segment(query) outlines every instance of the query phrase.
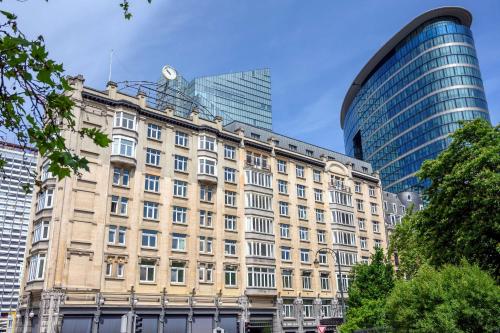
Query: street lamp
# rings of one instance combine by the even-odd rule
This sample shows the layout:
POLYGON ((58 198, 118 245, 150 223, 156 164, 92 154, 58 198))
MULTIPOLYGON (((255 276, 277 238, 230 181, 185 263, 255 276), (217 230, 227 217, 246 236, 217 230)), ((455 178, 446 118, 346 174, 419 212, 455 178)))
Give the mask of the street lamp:
POLYGON ((317 250, 315 254, 315 257, 314 264, 317 269, 319 266, 318 254, 321 253, 327 252, 331 254, 333 259, 337 262, 338 268, 339 277, 340 284, 339 289, 340 287, 340 293, 342 305, 342 319, 344 323, 345 321, 345 302, 343 290, 342 274, 338 251, 335 250, 330 248, 325 247, 317 250))

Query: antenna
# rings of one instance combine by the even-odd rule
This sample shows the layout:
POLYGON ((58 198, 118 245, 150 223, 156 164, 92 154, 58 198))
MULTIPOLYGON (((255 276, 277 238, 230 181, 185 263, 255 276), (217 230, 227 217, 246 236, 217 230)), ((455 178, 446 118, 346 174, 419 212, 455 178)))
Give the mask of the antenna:
POLYGON ((112 64, 113 54, 113 50, 112 48, 110 52, 109 69, 108 82, 112 81, 111 80, 112 70, 112 64))

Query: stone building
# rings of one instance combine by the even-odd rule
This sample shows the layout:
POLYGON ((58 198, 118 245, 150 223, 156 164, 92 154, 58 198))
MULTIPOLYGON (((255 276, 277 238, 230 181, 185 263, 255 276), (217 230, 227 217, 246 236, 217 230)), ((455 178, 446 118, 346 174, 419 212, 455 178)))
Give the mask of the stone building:
POLYGON ((340 283, 347 291, 349 270, 359 260, 367 261, 375 246, 386 247, 380 180, 368 163, 266 130, 239 123, 222 126, 222 118, 202 119, 196 107, 186 118, 173 109, 156 110, 142 92, 134 96, 121 94, 111 81, 104 92, 83 86, 83 76, 72 78, 75 117, 79 127, 101 128, 113 141, 109 148, 97 148, 86 138, 67 133, 67 142, 75 152, 89 160, 89 171, 58 181, 48 174, 36 190, 36 202, 33 206, 17 332, 109 332, 132 331, 132 322, 141 322, 144 332, 208 332, 220 328, 227 332, 314 332, 323 318, 341 318, 340 283), (39 224, 47 237, 32 241, 39 224), (338 261, 320 248, 334 248, 338 261))

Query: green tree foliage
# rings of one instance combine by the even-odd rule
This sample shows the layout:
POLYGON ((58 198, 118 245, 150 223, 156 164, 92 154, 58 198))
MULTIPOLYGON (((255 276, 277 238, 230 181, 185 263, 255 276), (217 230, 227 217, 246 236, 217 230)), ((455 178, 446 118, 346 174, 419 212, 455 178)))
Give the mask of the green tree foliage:
POLYGON ((426 264, 422 266, 416 275, 410 280, 399 280, 388 298, 385 311, 388 324, 397 332, 497 332, 500 327, 500 288, 491 276, 476 266, 472 266, 464 262, 461 266, 446 265, 439 271, 426 264))
POLYGON ((341 326, 341 332, 353 332, 354 330, 369 327, 380 327, 385 325, 384 306, 386 297, 391 291, 394 285, 394 272, 392 264, 385 256, 383 250, 377 249, 373 255, 369 264, 359 264, 354 267, 351 273, 351 281, 348 292, 349 298, 347 303, 348 307, 346 323, 341 326))
POLYGON ((474 263, 498 277, 500 272, 500 126, 493 127, 484 120, 478 119, 467 123, 453 134, 450 146, 435 159, 424 162, 417 176, 431 181, 431 185, 425 192, 426 208, 416 214, 413 224, 421 242, 420 248, 426 250, 425 254, 432 265, 438 266, 448 263, 459 264, 463 257, 470 263, 474 263))

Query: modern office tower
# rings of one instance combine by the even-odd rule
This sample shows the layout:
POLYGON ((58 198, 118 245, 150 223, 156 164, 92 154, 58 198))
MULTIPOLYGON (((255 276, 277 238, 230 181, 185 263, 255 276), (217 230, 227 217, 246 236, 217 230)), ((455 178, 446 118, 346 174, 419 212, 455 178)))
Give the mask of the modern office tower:
MULTIPOLYGON (((272 129, 271 82, 271 75, 269 69, 259 69, 247 71, 210 76, 196 78, 189 82, 180 75, 174 80, 168 82, 169 86, 196 100, 200 105, 208 110, 208 112, 215 116, 221 116, 225 125, 233 121, 237 121, 259 127, 268 129, 272 129)), ((166 81, 162 79, 160 84, 164 85, 166 81)))
POLYGON ((403 191, 419 191, 428 184, 419 182, 415 175, 424 160, 434 158, 450 144, 449 135, 459 128, 459 121, 480 118, 490 120, 474 42, 470 28, 472 17, 467 10, 455 7, 443 7, 424 13, 413 20, 388 41, 369 61, 357 76, 348 91, 343 103, 341 113, 341 125, 344 131, 345 150, 348 155, 370 162, 375 170, 379 172, 385 190, 395 193, 403 191))
POLYGON ((30 217, 32 194, 26 192, 22 185, 33 185, 36 162, 36 152, 29 149, 23 149, 18 145, 2 142, 0 146, 0 157, 7 163, 0 171, 0 313, 0 331, 4 333, 14 319, 15 311, 17 307, 21 276, 23 271, 23 260, 30 217))
POLYGON ((339 284, 347 291, 349 270, 356 262, 368 259, 375 246, 386 247, 380 180, 368 163, 253 126, 235 122, 224 127, 222 118, 201 119, 196 107, 188 117, 176 116, 175 110, 151 108, 143 93, 133 96, 120 93, 112 82, 105 92, 83 87, 83 76, 71 79, 77 126, 95 126, 105 131, 114 140, 110 148, 97 148, 86 139, 71 135, 68 140, 75 152, 89 160, 89 172, 59 181, 47 176, 36 191, 37 199, 32 211, 32 231, 41 223, 49 236, 29 247, 18 324, 31 332, 119 332, 122 322, 130 333, 133 321, 140 322, 144 332, 207 332, 220 327, 226 332, 313 331, 323 319, 340 319, 341 299, 339 284), (325 247, 338 251, 339 262, 334 261, 332 255, 318 250, 325 247))

